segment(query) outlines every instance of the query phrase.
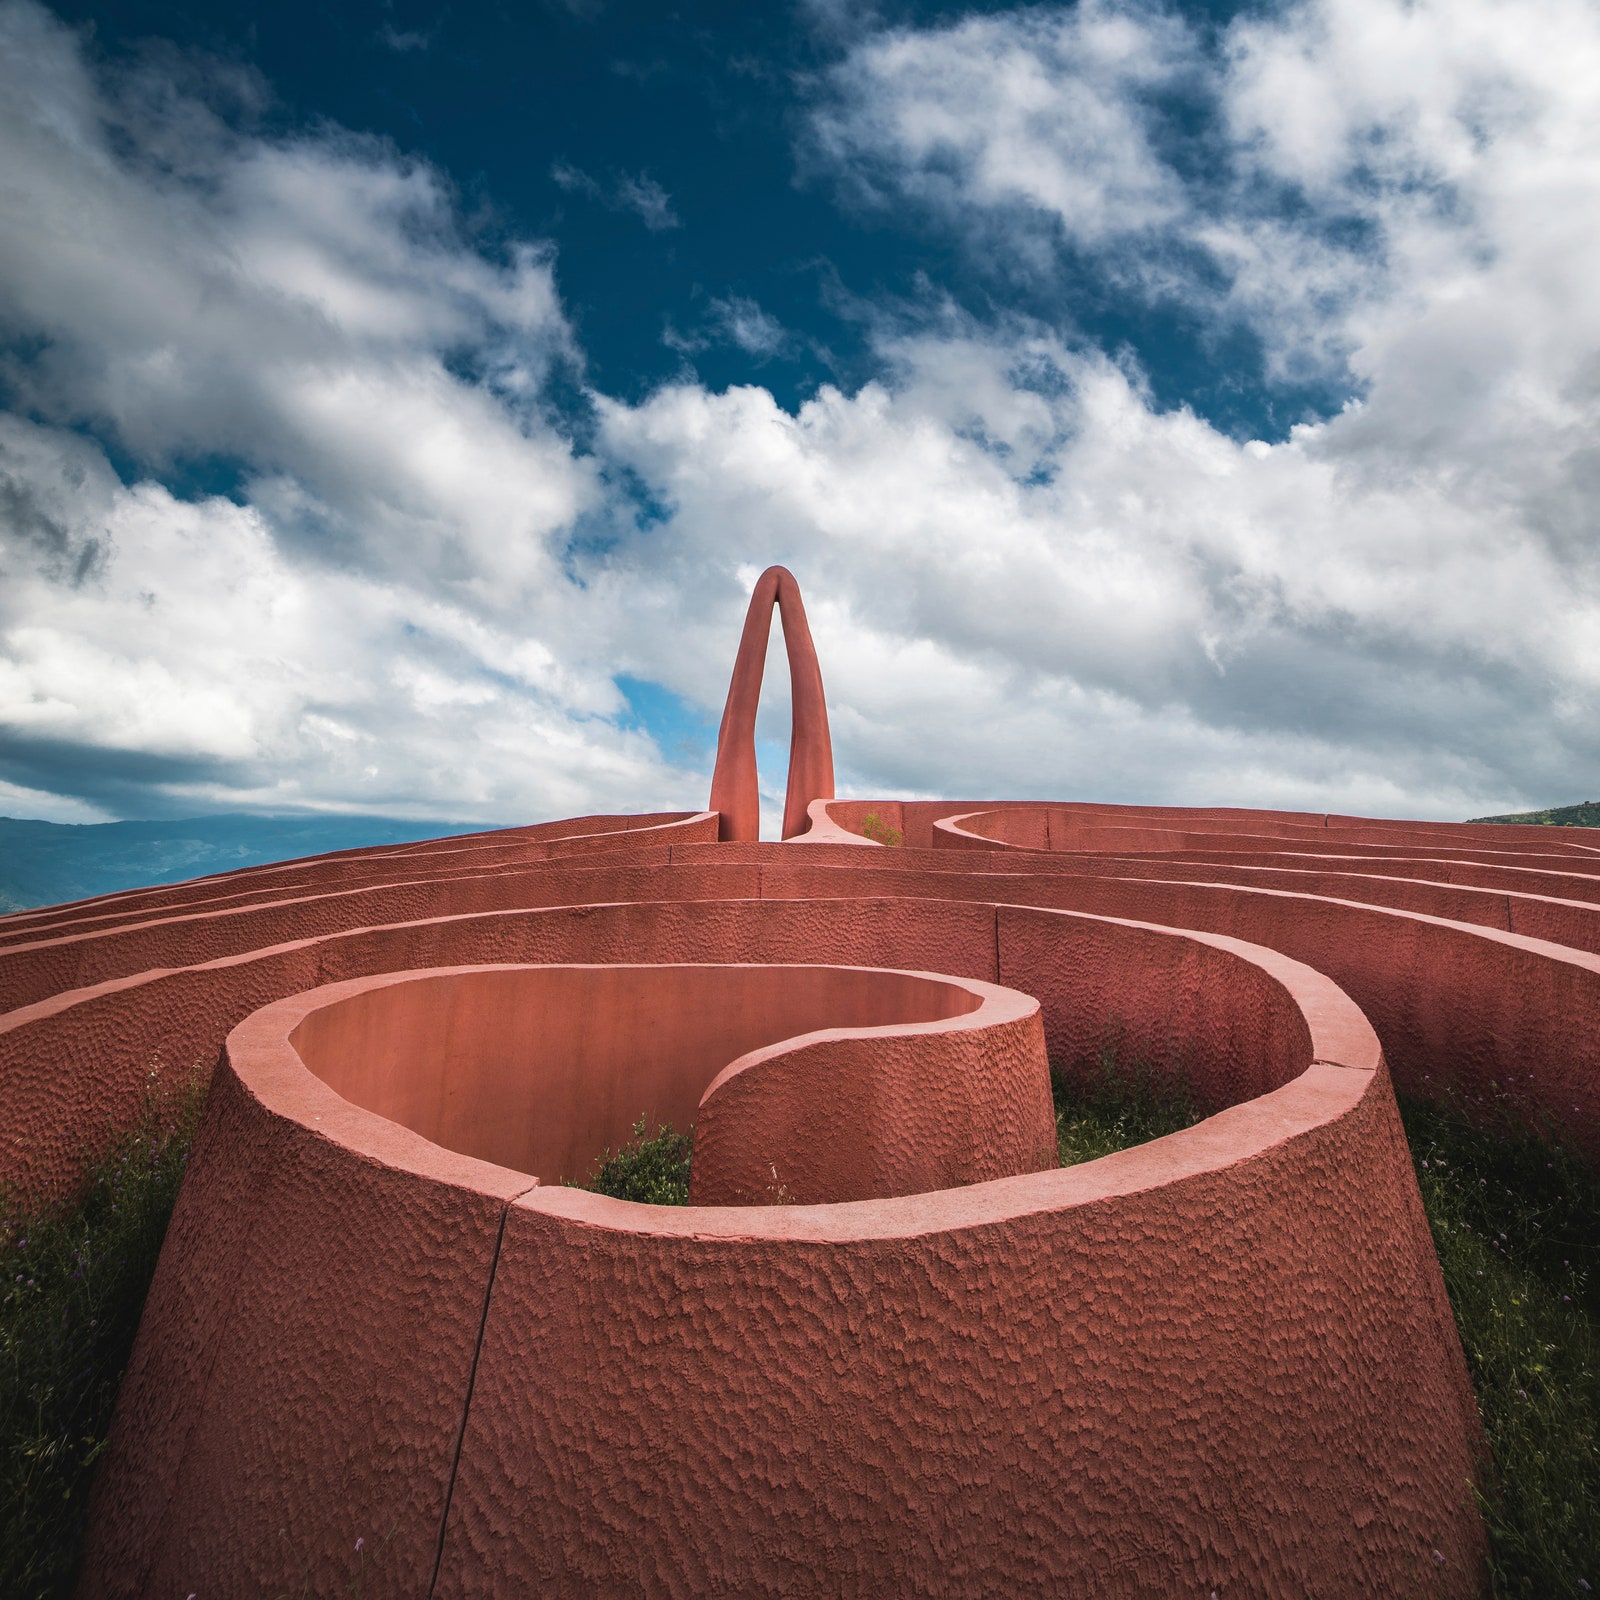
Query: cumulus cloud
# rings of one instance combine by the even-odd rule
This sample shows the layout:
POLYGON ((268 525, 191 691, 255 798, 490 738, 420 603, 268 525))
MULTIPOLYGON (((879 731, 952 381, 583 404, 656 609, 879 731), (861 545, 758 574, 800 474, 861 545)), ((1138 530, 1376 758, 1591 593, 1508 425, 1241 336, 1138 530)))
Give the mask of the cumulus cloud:
POLYGON ((1538 294, 1515 305, 1534 325, 1590 318, 1594 302, 1568 282, 1540 284, 1527 259, 1555 248, 1560 263, 1582 263, 1592 235, 1597 152, 1593 93, 1600 28, 1584 0, 1419 0, 1313 0, 1240 16, 1216 44, 1150 0, 1086 0, 1072 8, 1025 8, 926 30, 885 30, 856 45, 832 72, 811 118, 811 149, 846 193, 887 205, 920 204, 966 237, 974 256, 1000 270, 1066 249, 1089 254, 1104 277, 1214 317, 1237 316, 1265 340, 1275 375, 1333 368, 1358 388, 1374 376, 1372 345, 1385 324, 1407 322, 1428 298, 1491 282, 1496 261, 1538 294))
POLYGON ((870 385, 851 399, 828 390, 790 418, 761 390, 667 390, 642 407, 607 409, 608 444, 678 508, 673 527, 710 562, 726 530, 758 522, 811 576, 813 626, 838 695, 840 755, 857 784, 969 792, 1050 792, 1245 800, 1460 813, 1464 798, 1525 784, 1557 793, 1596 762, 1593 722, 1571 711, 1594 702, 1596 661, 1576 645, 1600 620, 1594 594, 1573 594, 1570 572, 1498 509, 1474 508, 1427 484, 1378 486, 1349 479, 1322 429, 1304 428, 1283 445, 1237 445, 1183 410, 1158 416, 1129 375, 1102 357, 1039 338, 922 341, 900 349, 901 385, 870 385), (1572 701, 1565 716, 1546 701, 1553 680, 1572 701))
MULTIPOLYGON (((874 37, 852 49, 815 114, 815 147, 832 153, 848 186, 865 170, 881 199, 926 204, 975 252, 993 253, 1020 208, 1052 222, 1068 247, 1118 255, 1122 280, 1244 322, 1263 339, 1271 376, 1309 366, 1345 385, 1345 410, 1274 445, 1230 442, 1186 412, 1157 415, 1131 375, 1076 347, 1051 360, 1060 397, 1047 403, 1060 444, 1029 455, 990 420, 1028 404, 1026 337, 990 340, 986 384, 950 337, 916 349, 890 409, 920 405, 931 422, 934 391, 975 398, 941 414, 951 439, 997 440, 997 460, 1032 462, 1010 505, 971 523, 971 538, 1033 571, 1071 684, 1131 695, 1142 750, 1195 749, 1187 733, 1147 731, 1149 714, 1215 735, 1218 760, 1274 740, 1247 758, 1252 775, 1278 761, 1323 786, 1339 771, 1376 805, 1385 787, 1442 811, 1454 796, 1556 794, 1593 779, 1598 559, 1593 511, 1600 398, 1600 295, 1591 265, 1600 249, 1600 118, 1593 98, 1600 20, 1583 4, 1316 0, 1236 21, 1215 49, 1146 6, 1031 10, 874 37), (1195 175, 1155 135, 1148 89, 1182 82, 1203 108, 1194 136, 1215 167, 1195 175), (1205 262, 1186 278, 1173 263, 1205 262)), ((1002 655, 1018 668, 1028 659, 1026 619, 1002 655)), ((979 482, 982 465, 967 457, 958 481, 979 482)))
POLYGON ((732 345, 760 364, 793 350, 799 342, 780 321, 749 296, 731 294, 725 297, 711 297, 707 303, 705 319, 701 327, 688 333, 679 331, 669 319, 662 340, 668 347, 692 356, 716 345, 732 345))
POLYGON ((13 340, 4 376, 17 404, 0 431, 0 717, 4 779, 136 810, 205 804, 336 805, 480 817, 639 804, 684 793, 684 782, 626 722, 626 704, 567 604, 573 529, 602 502, 593 463, 576 457, 542 399, 550 368, 576 360, 544 247, 525 242, 490 251, 463 237, 442 175, 382 145, 335 132, 281 141, 241 134, 198 99, 141 79, 96 77, 77 40, 32 4, 0 7, 1 325, 13 340), (153 476, 122 484, 84 426, 155 471, 193 462, 231 466, 238 498, 179 500, 153 476))
POLYGON ((1182 25, 1163 12, 1126 10, 1100 0, 1084 0, 1078 7, 1023 10, 999 17, 969 17, 941 30, 894 30, 875 34, 852 49, 830 77, 830 95, 812 118, 818 156, 864 196, 880 201, 913 197, 938 208, 1019 207, 1053 213, 1073 237, 1092 243, 1169 226, 1186 208, 1184 189, 1153 147, 1150 100, 1155 91, 1170 87, 1190 66, 1190 40, 1182 25))
MULTIPOLYGON (((1448 816, 1578 797, 1600 776, 1600 574, 1595 533, 1600 407, 1600 116, 1592 104, 1600 20, 1566 0, 1321 0, 1243 19, 1212 40, 1141 7, 1032 8, 926 30, 868 28, 820 92, 805 154, 863 203, 909 206, 980 250, 1003 238, 1116 264, 1108 281, 1248 324, 1281 370, 1308 363, 1343 387, 1345 408, 1273 442, 1233 439, 1190 410, 1157 407, 1134 358, 1021 316, 877 321, 881 375, 851 395, 827 386, 791 415, 762 387, 672 383, 635 405, 592 391, 593 443, 580 453, 545 400, 551 373, 583 374, 544 246, 468 237, 440 172, 338 130, 272 139, 177 89, 93 69, 76 39, 25 0, 0 4, 0 302, 15 409, 0 433, 0 791, 124 813, 215 805, 326 806, 498 818, 700 801, 705 775, 671 767, 629 712, 615 677, 655 682, 715 720, 750 580, 774 559, 799 573, 822 654, 843 778, 853 789, 1273 805, 1448 816), (223 463, 231 496, 178 497, 179 467, 223 463), (1172 136, 1180 102, 1217 162, 1199 171, 1172 136), (139 466, 119 479, 101 442, 139 466)), ((706 330, 762 359, 790 336, 759 304, 716 299, 706 330)))

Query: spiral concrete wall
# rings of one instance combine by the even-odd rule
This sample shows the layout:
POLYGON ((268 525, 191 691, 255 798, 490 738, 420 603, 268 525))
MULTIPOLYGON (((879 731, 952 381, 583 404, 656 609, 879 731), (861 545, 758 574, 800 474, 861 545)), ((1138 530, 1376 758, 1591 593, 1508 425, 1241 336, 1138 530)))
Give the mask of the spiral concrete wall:
MULTIPOLYGON (((64 1190, 102 1129, 135 1116, 149 1082, 220 1066, 96 1486, 85 1595, 270 1593, 352 1580, 356 1537, 383 1548, 373 1589, 396 1594, 1473 1594, 1481 1591, 1477 1421, 1388 1084, 1494 1098, 1600 1156, 1600 853, 1576 830, 1451 826, 1284 814, 821 799, 792 843, 717 842, 717 815, 605 818, 315 859, 0 919, 0 1174, 35 1195, 64 1190), (282 1020, 408 974, 482 966, 657 970, 649 988, 573 1013, 658 1019, 691 1017, 673 1101, 613 1049, 603 1070, 543 1023, 564 1088, 510 1061, 524 1100, 480 1103, 477 1129, 523 1131, 534 1099, 566 1142, 553 1167, 405 1110, 368 1043, 293 1046, 282 1020), (750 1200, 749 1173, 778 1166, 770 1202, 819 1150, 876 1198, 639 1208, 549 1183, 577 1150, 617 1143, 638 1114, 701 1117, 708 1174, 721 1136, 697 1100, 737 1059, 744 1190, 695 1199, 750 1200), (1061 1071, 1082 1069, 1109 1037, 1153 1060, 1180 1060, 1214 1115, 1186 1133, 1076 1169, 1036 1171, 1042 1077, 1033 1026, 1061 1071), (837 987, 800 1010, 782 969, 797 964, 954 980, 969 1001, 993 985, 1019 1047, 989 1054, 972 1012, 871 1014, 837 987), (689 974, 732 963, 777 1000, 710 1004, 689 974), (943 1170, 893 1177, 906 1151, 943 1149, 943 1170), (904 835, 898 850, 862 836, 868 811, 904 835), (855 1032, 854 1059, 815 1047, 855 1032)), ((482 1039, 444 1027, 461 1048, 441 1087, 486 1058, 482 1039)))
MULTIPOLYGON (((1472 1408, 1374 1033, 1337 986, 1297 963, 1241 941, 1062 911, 932 899, 748 897, 493 912, 306 941, 297 966, 273 951, 239 1009, 128 1377, 97 1503, 86 1594, 273 1591, 303 1563, 336 1574, 360 1530, 386 1532, 387 1585, 394 1593, 1171 1593, 1197 1582, 1253 1593, 1469 1590, 1480 1550, 1468 1491, 1476 1465, 1472 1408), (782 963, 865 949, 884 962, 954 972, 966 994, 1011 1005, 971 1039, 1042 1018, 1058 1062, 1083 1066, 1113 1032, 1139 1049, 1176 1048, 1215 1115, 1189 1132, 1083 1168, 1005 1177, 896 1198, 817 1205, 638 1207, 558 1187, 443 1145, 364 1105, 397 1085, 375 1028, 307 1027, 376 991, 368 976, 307 988, 305 973, 357 961, 418 985, 415 964, 489 955, 501 963, 706 962, 735 951, 784 995, 782 963)), ((879 1043, 931 1022, 907 1009, 878 1024, 838 991, 814 997, 879 1043)), ((1001 1124, 1025 1092, 975 1061, 968 1072, 1000 1093, 956 1125, 1001 1124)), ((428 1130, 462 1145, 479 1136, 433 1122, 428 1130)))

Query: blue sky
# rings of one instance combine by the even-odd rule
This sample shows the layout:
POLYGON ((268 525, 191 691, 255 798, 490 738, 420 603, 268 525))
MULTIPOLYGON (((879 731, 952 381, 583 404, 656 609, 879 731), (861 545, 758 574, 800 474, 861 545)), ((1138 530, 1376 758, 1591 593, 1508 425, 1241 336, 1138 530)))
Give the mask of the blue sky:
MULTIPOLYGON (((1458 815, 1587 797, 1599 777, 1595 423, 1599 421, 1600 17, 1580 0, 1318 0, 1275 6, 627 6, 601 0, 520 7, 0 4, 0 811, 70 820, 231 810, 347 810, 492 821, 700 802, 748 582, 775 559, 795 569, 814 615, 845 788, 1458 815)), ((781 793, 784 668, 775 660, 762 778, 781 793)))
MULTIPOLYGON (((1134 347, 1160 404, 1188 403, 1242 436, 1273 436, 1343 399, 1335 388, 1263 382, 1261 350, 1245 324, 1222 329, 1176 305, 1153 306, 1078 262, 1044 279, 966 250, 938 221, 904 205, 853 205, 808 136, 808 121, 854 42, 895 29, 935 30, 1008 8, 923 5, 869 9, 796 4, 665 6, 549 1, 524 7, 86 5, 58 8, 57 15, 94 28, 98 50, 116 60, 165 39, 258 74, 271 98, 259 125, 281 134, 326 121, 381 136, 447 172, 484 248, 517 236, 553 242, 564 306, 581 343, 589 381, 615 397, 636 401, 690 368, 710 388, 759 381, 790 411, 827 381, 853 389, 881 370, 870 335, 879 316, 926 319, 947 296, 973 317, 1022 312, 1113 347, 1134 347)), ((1216 109, 1194 83, 1164 83, 1150 98, 1179 157, 1202 162, 1216 109)), ((1235 7, 1193 6, 1183 15, 1210 42, 1235 7)))

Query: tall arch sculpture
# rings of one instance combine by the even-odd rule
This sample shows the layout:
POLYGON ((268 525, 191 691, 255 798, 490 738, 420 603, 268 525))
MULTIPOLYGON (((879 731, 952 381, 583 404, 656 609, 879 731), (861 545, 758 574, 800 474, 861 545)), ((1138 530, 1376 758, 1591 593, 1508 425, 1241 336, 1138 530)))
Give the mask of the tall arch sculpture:
POLYGON ((820 669, 797 581, 785 567, 773 565, 757 580, 747 614, 720 727, 709 805, 720 816, 718 838, 724 841, 756 841, 759 837, 759 796, 755 744, 755 725, 774 604, 781 615, 791 683, 792 732, 782 836, 785 840, 807 830, 810 802, 834 797, 834 775, 830 735, 820 669))

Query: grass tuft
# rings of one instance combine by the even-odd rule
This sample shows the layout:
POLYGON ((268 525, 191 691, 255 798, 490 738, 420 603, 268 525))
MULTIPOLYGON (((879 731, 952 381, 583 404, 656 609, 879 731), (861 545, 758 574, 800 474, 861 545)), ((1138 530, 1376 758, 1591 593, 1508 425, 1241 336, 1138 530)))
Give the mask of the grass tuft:
POLYGON ((50 1600, 70 1593, 79 1557, 85 1501, 95 1463, 104 1445, 120 1384, 203 1104, 204 1090, 197 1082, 176 1093, 152 1095, 138 1124, 87 1167, 83 1186, 73 1200, 33 1209, 0 1195, 0 1593, 18 1600, 50 1600))
POLYGON ((863 819, 862 826, 863 836, 885 847, 898 848, 903 846, 903 837, 901 831, 885 820, 880 818, 876 812, 868 812, 863 819))
POLYGON ((1493 1458, 1494 1480, 1482 1504, 1492 1543, 1491 1580, 1496 1597, 1580 1596, 1600 1589, 1600 1273, 1600 1183, 1581 1157, 1461 1100, 1427 1103, 1402 1097, 1401 1108, 1424 1202, 1493 1458))
POLYGON ((642 1116, 633 1126, 631 1139, 614 1153, 609 1146, 582 1187, 614 1198, 656 1205, 688 1205, 693 1128, 680 1135, 674 1131, 670 1122, 661 1124, 654 1136, 648 1135, 646 1118, 642 1116))
POLYGON ((1202 1118, 1182 1073, 1159 1069, 1143 1059, 1121 1060, 1115 1047, 1107 1046, 1086 1074, 1069 1075, 1053 1065, 1051 1075, 1057 1127, 1059 1157, 1062 1167, 1078 1164, 1187 1128, 1202 1118))

